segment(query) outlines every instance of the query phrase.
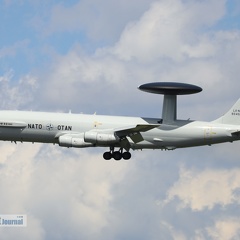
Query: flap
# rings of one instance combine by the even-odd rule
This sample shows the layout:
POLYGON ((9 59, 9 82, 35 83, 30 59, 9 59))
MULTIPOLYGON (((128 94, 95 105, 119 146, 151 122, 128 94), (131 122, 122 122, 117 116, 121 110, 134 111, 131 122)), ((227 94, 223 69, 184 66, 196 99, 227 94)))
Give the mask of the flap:
POLYGON ((114 129, 115 133, 120 137, 130 135, 136 133, 149 131, 150 130, 156 128, 160 126, 160 124, 139 124, 137 125, 126 127, 114 129))

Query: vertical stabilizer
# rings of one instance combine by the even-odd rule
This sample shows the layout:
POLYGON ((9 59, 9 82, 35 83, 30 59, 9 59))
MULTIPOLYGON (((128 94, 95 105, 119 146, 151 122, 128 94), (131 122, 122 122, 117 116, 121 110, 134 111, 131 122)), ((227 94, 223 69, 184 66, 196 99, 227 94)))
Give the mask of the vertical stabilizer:
POLYGON ((213 122, 217 122, 225 124, 240 125, 240 99, 238 99, 238 100, 227 113, 218 119, 213 122))
POLYGON ((174 123, 172 122, 176 121, 177 115, 177 96, 175 95, 164 95, 164 99, 163 106, 162 115, 163 123, 167 124, 168 123, 174 123))

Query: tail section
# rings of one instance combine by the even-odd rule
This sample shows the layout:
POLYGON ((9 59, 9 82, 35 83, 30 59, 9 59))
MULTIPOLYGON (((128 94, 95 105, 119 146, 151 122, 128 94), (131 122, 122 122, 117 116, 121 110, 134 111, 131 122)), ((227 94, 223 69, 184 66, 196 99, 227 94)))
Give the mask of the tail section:
POLYGON ((240 99, 238 99, 238 100, 227 113, 218 119, 213 122, 216 122, 226 124, 236 125, 240 125, 240 99))

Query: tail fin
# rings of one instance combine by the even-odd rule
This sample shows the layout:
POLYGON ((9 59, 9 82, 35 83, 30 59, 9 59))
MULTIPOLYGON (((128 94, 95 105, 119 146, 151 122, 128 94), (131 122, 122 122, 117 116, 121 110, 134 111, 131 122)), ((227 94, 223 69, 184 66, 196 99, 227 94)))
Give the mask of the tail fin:
POLYGON ((227 113, 218 119, 213 122, 216 122, 225 124, 240 125, 240 99, 238 99, 238 100, 227 113))

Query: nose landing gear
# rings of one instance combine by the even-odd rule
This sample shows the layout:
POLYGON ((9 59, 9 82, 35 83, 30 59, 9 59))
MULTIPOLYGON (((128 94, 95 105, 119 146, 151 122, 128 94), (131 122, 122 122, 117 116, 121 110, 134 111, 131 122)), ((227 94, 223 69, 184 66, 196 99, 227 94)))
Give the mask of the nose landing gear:
POLYGON ((111 160, 109 159, 113 158, 117 161, 121 160, 123 158, 125 160, 129 160, 131 157, 131 153, 129 152, 123 152, 123 148, 119 148, 121 149, 118 151, 114 151, 114 148, 111 147, 109 152, 105 152, 103 155, 103 158, 106 160, 111 160))

